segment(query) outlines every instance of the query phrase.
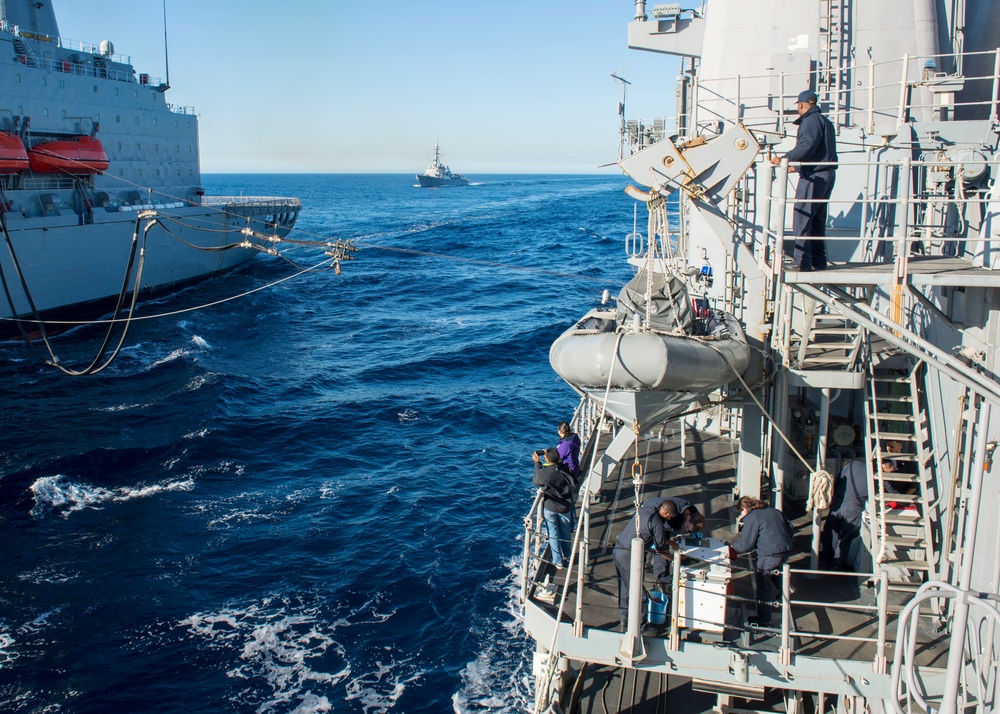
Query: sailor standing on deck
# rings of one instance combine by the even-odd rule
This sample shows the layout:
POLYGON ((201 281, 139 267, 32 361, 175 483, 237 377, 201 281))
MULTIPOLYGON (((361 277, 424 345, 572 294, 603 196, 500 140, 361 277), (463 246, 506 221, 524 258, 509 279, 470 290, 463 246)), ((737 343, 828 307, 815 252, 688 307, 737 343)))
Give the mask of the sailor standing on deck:
POLYGON ((575 488, 573 477, 561 462, 558 451, 551 447, 543 450, 541 458, 538 451, 533 453, 534 468, 533 483, 544 493, 543 514, 548 536, 550 552, 553 564, 558 571, 564 568, 564 559, 568 559, 571 542, 575 488))
MULTIPOLYGON (((799 167, 799 180, 796 187, 793 220, 793 232, 796 237, 794 249, 793 268, 801 271, 824 270, 827 266, 826 246, 824 238, 828 211, 828 201, 834 188, 837 157, 835 127, 821 112, 817 105, 817 94, 808 89, 798 95, 796 107, 799 117, 794 122, 798 127, 796 146, 785 155, 790 162, 804 162, 808 164, 799 167)), ((774 165, 780 165, 781 159, 775 155, 770 162, 774 165)))
POLYGON ((581 441, 579 436, 573 432, 571 426, 566 422, 561 422, 557 428, 559 437, 559 441, 556 447, 563 464, 567 467, 575 480, 579 481, 581 472, 580 463, 580 457, 581 441))
POLYGON ((756 576, 757 598, 757 616, 748 618, 750 624, 770 626, 773 573, 783 567, 793 546, 793 529, 787 517, 780 511, 753 497, 743 496, 736 502, 742 518, 742 528, 739 538, 729 545, 738 554, 748 553, 753 550, 757 551, 756 576))
POLYGON ((636 514, 628 522, 618 537, 613 550, 613 557, 619 581, 619 620, 623 628, 627 626, 629 603, 629 589, 631 565, 631 542, 637 535, 637 521, 638 523, 638 537, 642 539, 644 550, 652 545, 659 556, 655 561, 660 561, 669 557, 672 547, 669 540, 670 528, 666 521, 677 516, 677 506, 671 498, 659 497, 647 500, 641 504, 636 514))

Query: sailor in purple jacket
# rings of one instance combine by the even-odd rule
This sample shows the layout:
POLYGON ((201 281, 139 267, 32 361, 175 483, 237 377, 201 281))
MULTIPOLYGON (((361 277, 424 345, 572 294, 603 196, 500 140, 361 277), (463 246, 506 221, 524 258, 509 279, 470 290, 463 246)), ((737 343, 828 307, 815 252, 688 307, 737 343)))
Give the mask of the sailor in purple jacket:
POLYGON ((557 450, 563 465, 565 465, 576 480, 578 481, 581 473, 580 462, 580 455, 581 441, 578 435, 572 432, 570 425, 566 422, 561 422, 558 426, 559 441, 557 445, 557 450))

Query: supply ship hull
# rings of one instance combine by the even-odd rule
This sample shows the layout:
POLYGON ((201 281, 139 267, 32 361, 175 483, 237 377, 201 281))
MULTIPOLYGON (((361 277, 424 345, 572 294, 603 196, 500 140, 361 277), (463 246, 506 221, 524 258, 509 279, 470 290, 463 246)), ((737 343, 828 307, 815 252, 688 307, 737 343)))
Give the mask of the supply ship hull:
POLYGON ((5 2, 0 20, 0 126, 5 154, 0 155, 0 205, 6 244, 0 259, 7 294, 0 296, 0 334, 16 334, 18 316, 27 332, 34 332, 41 318, 95 318, 137 281, 142 295, 160 293, 234 267, 253 257, 255 239, 263 235, 284 236, 292 229, 301 205, 295 198, 211 198, 201 188, 197 119, 192 108, 167 104, 167 84, 134 70, 129 59, 115 54, 111 43, 87 44, 61 38, 52 6, 38 7, 29 2, 5 2), (143 260, 130 260, 133 243, 143 248, 143 260), (22 150, 30 157, 28 165, 16 159, 22 150))
MULTIPOLYGON (((525 628, 535 643, 536 712, 993 712, 1000 631, 1000 527, 994 513, 1000 478, 992 463, 1000 432, 993 405, 1000 405, 1000 275, 996 244, 1000 217, 1000 50, 1000 8, 990 2, 835 3, 824 0, 713 0, 697 10, 638 2, 627 33, 630 48, 682 58, 675 117, 623 122, 627 155, 618 163, 635 183, 628 191, 648 217, 644 236, 629 235, 624 259, 649 273, 662 272, 685 282, 693 306, 739 319, 751 355, 746 367, 698 401, 684 398, 685 380, 658 394, 620 348, 641 334, 666 340, 651 311, 603 309, 605 325, 590 330, 593 356, 574 354, 575 364, 604 369, 605 382, 552 363, 582 398, 571 423, 584 442, 570 563, 559 571, 550 563, 540 493, 526 518, 521 586, 525 628), (801 272, 783 260, 793 243, 793 213, 811 209, 794 194, 803 167, 782 157, 796 145, 796 97, 811 90, 836 131, 839 158, 826 226, 827 269, 801 272), (621 582, 612 559, 616 540, 644 500, 660 496, 684 497, 706 516, 707 546, 678 536, 663 625, 647 594, 659 590, 640 540, 634 541, 629 582, 621 582), (792 519, 796 542, 770 593, 761 590, 755 557, 727 551, 740 529, 734 501, 743 495, 766 501, 792 519), (853 544, 828 564, 824 533, 838 474, 852 462, 864 475, 866 491, 853 544), (645 408, 625 417, 614 403, 629 384, 645 408), (619 584, 630 594, 627 622, 620 626, 619 584), (769 622, 752 618, 764 602, 775 608, 769 622), (690 406, 680 414, 669 407, 680 399, 690 406)), ((652 353, 641 352, 643 373, 659 374, 652 353)))

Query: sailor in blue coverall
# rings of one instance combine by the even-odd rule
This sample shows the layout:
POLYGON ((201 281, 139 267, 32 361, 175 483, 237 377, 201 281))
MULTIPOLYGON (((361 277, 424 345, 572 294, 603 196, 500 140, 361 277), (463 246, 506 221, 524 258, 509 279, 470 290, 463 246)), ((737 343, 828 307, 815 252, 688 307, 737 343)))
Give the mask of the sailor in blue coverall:
POLYGON ((756 550, 757 554, 756 570, 757 604, 757 616, 749 618, 750 623, 766 626, 770 626, 773 573, 783 567, 788 558, 793 546, 793 529, 787 517, 780 511, 763 503, 758 499, 743 495, 736 504, 742 515, 742 528, 739 538, 729 545, 737 553, 741 554, 756 550))
MULTIPOLYGON (((802 271, 823 270, 827 267, 826 247, 824 239, 828 213, 828 201, 834 188, 837 157, 835 130, 833 125, 821 112, 817 105, 817 95, 808 89, 799 94, 796 106, 799 117, 794 122, 798 127, 796 146, 785 155, 790 162, 820 163, 822 165, 803 165, 798 168, 799 178, 795 194, 796 202, 793 215, 793 232, 796 237, 794 252, 794 268, 802 271), (821 201, 816 203, 803 201, 821 201)), ((774 165, 779 165, 781 160, 777 155, 770 161, 774 165)))

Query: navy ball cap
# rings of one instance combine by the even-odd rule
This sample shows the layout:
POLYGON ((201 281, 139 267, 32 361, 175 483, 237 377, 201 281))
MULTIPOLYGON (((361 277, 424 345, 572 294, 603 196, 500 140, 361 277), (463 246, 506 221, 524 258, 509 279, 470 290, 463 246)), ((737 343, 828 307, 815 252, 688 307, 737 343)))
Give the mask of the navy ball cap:
POLYGON ((811 90, 805 90, 798 95, 797 102, 800 103, 816 103, 818 99, 816 93, 811 90))

